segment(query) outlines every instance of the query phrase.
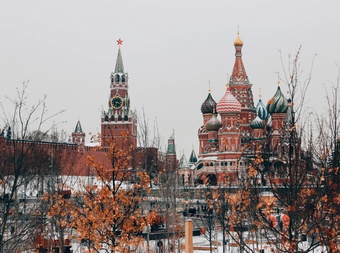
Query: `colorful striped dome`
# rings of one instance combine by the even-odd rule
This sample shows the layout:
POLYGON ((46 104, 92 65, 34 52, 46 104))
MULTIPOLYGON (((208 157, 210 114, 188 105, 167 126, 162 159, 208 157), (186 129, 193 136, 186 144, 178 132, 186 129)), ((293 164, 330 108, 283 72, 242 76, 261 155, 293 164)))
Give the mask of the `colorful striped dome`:
POLYGON ((210 93, 209 92, 208 96, 201 106, 201 110, 202 114, 206 114, 213 113, 216 111, 216 104, 217 104, 213 98, 212 97, 210 93))
POLYGON ((256 107, 256 114, 259 118, 263 120, 267 120, 269 116, 269 114, 266 108, 261 99, 259 99, 259 101, 256 107))
POLYGON ((216 108, 218 113, 220 114, 229 113, 239 113, 241 110, 241 105, 239 101, 234 97, 230 91, 229 85, 228 84, 227 89, 225 94, 222 98, 218 103, 216 108))
POLYGON ((217 118, 215 114, 213 114, 211 118, 206 122, 205 126, 206 130, 211 131, 216 131, 223 126, 222 125, 222 124, 218 118, 217 118))
POLYGON ((270 114, 275 113, 284 113, 287 111, 288 103, 287 99, 286 98, 283 94, 280 88, 280 86, 278 86, 278 88, 274 96, 268 101, 267 106, 267 110, 270 114))
POLYGON ((263 129, 264 127, 264 123, 262 119, 258 116, 256 116, 254 120, 250 123, 250 127, 253 129, 263 129))

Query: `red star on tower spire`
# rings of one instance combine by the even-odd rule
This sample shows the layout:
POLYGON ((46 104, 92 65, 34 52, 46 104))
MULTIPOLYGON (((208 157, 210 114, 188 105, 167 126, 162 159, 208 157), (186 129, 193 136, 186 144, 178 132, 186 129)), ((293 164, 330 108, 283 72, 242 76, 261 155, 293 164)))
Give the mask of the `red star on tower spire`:
POLYGON ((120 37, 117 41, 117 45, 122 45, 123 40, 120 39, 120 37))

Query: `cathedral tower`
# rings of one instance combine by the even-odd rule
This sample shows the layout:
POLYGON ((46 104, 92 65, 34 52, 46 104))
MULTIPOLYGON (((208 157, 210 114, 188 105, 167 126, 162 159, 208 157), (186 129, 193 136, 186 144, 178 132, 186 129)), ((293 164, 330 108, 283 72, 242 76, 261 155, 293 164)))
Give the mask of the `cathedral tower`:
POLYGON ((209 92, 207 97, 201 106, 201 110, 203 117, 203 124, 198 131, 199 145, 199 154, 205 153, 207 152, 206 148, 208 143, 208 131, 205 127, 206 124, 216 112, 216 107, 217 103, 215 101, 212 97, 209 88, 209 92))
POLYGON ((121 46, 123 41, 120 38, 117 42, 118 46, 118 53, 115 68, 111 75, 110 94, 108 104, 108 110, 102 112, 101 123, 101 145, 104 147, 108 147, 113 139, 122 149, 135 149, 137 145, 137 122, 136 115, 130 110, 130 100, 128 92, 129 88, 128 83, 128 74, 124 72, 124 68, 120 46, 121 46))
POLYGON ((242 56, 242 52, 243 42, 240 38, 239 33, 238 36, 234 43, 235 49, 235 61, 232 73, 230 77, 230 91, 237 99, 241 104, 241 125, 242 125, 250 130, 249 126, 250 122, 254 119, 254 104, 253 99, 252 88, 251 90, 252 85, 249 80, 243 63, 242 56))
POLYGON ((271 148, 276 149, 277 146, 280 140, 281 131, 282 131, 286 117, 286 113, 288 108, 288 102, 286 98, 282 92, 280 86, 280 81, 278 84, 277 90, 274 96, 268 101, 267 106, 267 111, 270 113, 271 117, 272 124, 271 129, 271 148))

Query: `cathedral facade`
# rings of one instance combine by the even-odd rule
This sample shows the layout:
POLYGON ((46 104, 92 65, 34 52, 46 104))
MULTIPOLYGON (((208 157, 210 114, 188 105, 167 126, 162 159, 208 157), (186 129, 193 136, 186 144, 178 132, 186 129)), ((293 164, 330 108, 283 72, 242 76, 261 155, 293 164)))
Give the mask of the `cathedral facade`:
POLYGON ((265 105, 260 98, 256 106, 254 106, 252 87, 245 69, 242 58, 242 52, 243 42, 238 34, 238 36, 234 43, 235 51, 235 60, 232 74, 226 86, 225 94, 216 102, 212 96, 210 90, 207 97, 201 106, 202 120, 202 124, 198 131, 199 149, 198 156, 198 160, 192 168, 192 177, 199 183, 203 183, 204 179, 208 179, 210 184, 215 185, 220 184, 227 180, 237 185, 238 178, 244 177, 247 170, 249 159, 249 154, 254 153, 257 145, 263 145, 264 140, 270 140, 267 147, 271 150, 275 150, 279 148, 284 130, 290 123, 291 105, 282 92, 279 83, 275 95, 265 105))

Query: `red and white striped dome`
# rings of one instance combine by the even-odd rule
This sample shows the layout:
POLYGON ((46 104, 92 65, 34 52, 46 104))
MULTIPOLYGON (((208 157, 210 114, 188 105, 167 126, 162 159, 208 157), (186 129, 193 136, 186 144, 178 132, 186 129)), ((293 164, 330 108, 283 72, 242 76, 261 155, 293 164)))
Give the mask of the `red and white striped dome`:
POLYGON ((239 101, 231 94, 230 89, 228 84, 227 89, 225 94, 222 98, 218 103, 216 109, 219 114, 230 113, 237 113, 241 111, 241 105, 239 101))

